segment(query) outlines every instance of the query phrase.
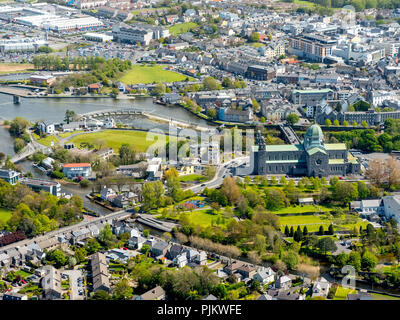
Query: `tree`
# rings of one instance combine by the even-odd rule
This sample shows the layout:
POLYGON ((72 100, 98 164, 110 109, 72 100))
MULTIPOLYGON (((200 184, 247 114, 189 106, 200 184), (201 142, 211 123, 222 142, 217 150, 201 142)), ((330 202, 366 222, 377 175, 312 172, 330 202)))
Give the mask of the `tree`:
POLYGON ((90 238, 87 242, 85 247, 88 253, 91 254, 96 253, 100 248, 101 247, 98 241, 94 238, 90 238))
POLYGON ((110 225, 107 223, 103 229, 100 232, 98 236, 98 239, 101 244, 106 248, 109 249, 113 247, 117 243, 117 239, 115 235, 112 232, 110 225))
POLYGON ((319 227, 319 231, 318 234, 320 235, 324 235, 324 229, 322 225, 319 227))
POLYGON ((332 123, 330 119, 326 119, 325 121, 325 125, 329 127, 330 125, 331 127, 332 123))
POLYGON ((362 127, 367 128, 368 126, 368 125, 366 121, 362 121, 362 124, 361 122, 362 127))
POLYGON ((259 42, 260 38, 260 34, 257 32, 253 32, 250 36, 249 40, 252 42, 259 42))
POLYGON ((30 123, 29 121, 21 117, 16 117, 15 119, 10 122, 10 126, 9 131, 11 135, 18 136, 22 135, 28 127, 29 127, 30 123))
POLYGON ((352 125, 353 127, 357 127, 358 125, 356 121, 353 121, 352 125))
POLYGON ((119 150, 119 161, 120 165, 125 165, 134 164, 136 161, 136 151, 131 145, 127 144, 122 144, 119 150))
POLYGON ((292 113, 288 115, 286 119, 289 125, 293 125, 297 123, 299 120, 299 116, 297 114, 293 113, 292 113))
POLYGON ((303 236, 307 236, 308 234, 308 230, 306 226, 304 226, 303 231, 303 236))
POLYGON ((112 297, 110 295, 107 291, 103 290, 97 290, 90 298, 90 300, 111 300, 112 297))
POLYGON ((46 258, 47 262, 48 261, 54 262, 54 264, 57 269, 62 267, 63 266, 67 265, 68 261, 68 259, 65 255, 63 251, 59 250, 56 249, 47 253, 46 258))
POLYGON ((363 253, 361 260, 361 265, 362 269, 369 271, 372 271, 376 266, 378 262, 378 258, 371 252, 367 250, 363 253))
POLYGON ((293 226, 291 226, 289 234, 290 237, 293 237, 294 235, 294 230, 293 226))
POLYGON ((223 193, 228 199, 231 204, 235 204, 240 197, 240 189, 236 182, 236 180, 231 177, 227 176, 223 181, 221 189, 223 193))
POLYGON ((334 125, 334 126, 338 127, 339 126, 339 122, 336 118, 333 123, 334 125))
POLYGON ((337 250, 337 247, 334 241, 329 237, 325 237, 318 240, 316 244, 315 243, 316 248, 321 249, 319 250, 323 251, 324 255, 329 251, 333 252, 337 250))
POLYGON ((166 91, 166 86, 162 83, 157 83, 154 89, 153 88, 153 93, 154 95, 159 97, 159 96, 163 95, 166 91))
POLYGON ((219 89, 219 85, 216 80, 215 78, 211 77, 205 77, 203 81, 203 86, 204 90, 208 91, 208 90, 212 91, 213 90, 217 90, 219 89))
POLYGON ((285 229, 285 231, 284 232, 287 237, 289 237, 290 233, 288 226, 286 224, 285 229))
POLYGON ((343 126, 346 127, 349 125, 348 121, 343 121, 343 126))
POLYGON ((292 251, 288 251, 283 257, 282 260, 286 265, 288 269, 293 270, 295 269, 298 263, 298 255, 296 252, 292 251))
POLYGON ((130 287, 127 279, 122 279, 116 284, 113 290, 113 297, 118 300, 127 300, 133 297, 133 289, 130 287))
POLYGON ((284 193, 281 189, 277 188, 266 188, 265 191, 266 208, 269 210, 277 210, 284 207, 286 203, 286 198, 284 193))
POLYGON ((64 121, 68 124, 75 119, 76 115, 76 113, 72 110, 68 110, 70 109, 66 110, 65 115, 64 121))
POLYGON ((216 109, 214 108, 210 108, 207 110, 207 114, 210 118, 214 118, 212 119, 216 118, 217 114, 216 109))
POLYGON ((334 229, 332 224, 330 224, 328 228, 328 233, 329 235, 333 235, 334 233, 334 229))

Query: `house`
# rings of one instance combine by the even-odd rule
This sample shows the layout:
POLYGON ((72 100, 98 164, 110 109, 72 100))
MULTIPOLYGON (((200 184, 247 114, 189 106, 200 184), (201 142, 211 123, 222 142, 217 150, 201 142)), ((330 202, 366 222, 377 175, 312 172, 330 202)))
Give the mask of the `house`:
POLYGON ((259 281, 261 285, 264 285, 275 281, 275 277, 276 273, 270 268, 269 267, 267 268, 263 268, 258 271, 253 275, 253 279, 259 281))
POLYGON ((39 128, 40 132, 48 134, 53 134, 55 130, 55 126, 54 123, 51 123, 43 121, 39 124, 39 128))
POLYGON ((100 198, 105 201, 111 201, 117 195, 115 191, 111 188, 106 188, 108 187, 104 186, 100 193, 100 198))
POLYGON ((82 241, 90 237, 91 236, 91 232, 88 228, 85 228, 75 231, 72 232, 72 243, 76 244, 77 242, 82 241))
POLYGON ((146 242, 146 238, 145 238, 141 236, 133 236, 128 240, 128 244, 129 248, 136 249, 140 250, 145 242, 146 242))
POLYGON ((177 256, 173 259, 173 263, 179 268, 181 268, 187 265, 188 262, 187 257, 185 253, 181 253, 181 254, 177 256))
POLYGON ((166 256, 169 260, 173 260, 174 259, 183 252, 184 249, 183 246, 177 244, 173 244, 169 249, 166 255, 166 256))
POLYGON ((88 92, 93 93, 99 93, 100 89, 101 89, 101 85, 96 83, 97 84, 90 84, 88 87, 88 92))
POLYGON ((307 205, 313 205, 314 203, 314 199, 311 197, 307 198, 300 198, 298 199, 299 203, 300 206, 307 205))
POLYGON ((93 225, 92 224, 88 226, 88 228, 92 237, 95 237, 99 235, 100 231, 99 227, 95 225, 93 225))
POLYGON ((63 172, 67 178, 71 179, 79 177, 88 177, 92 174, 91 168, 91 164, 89 163, 71 163, 67 164, 63 164, 63 172))
POLYGON ((124 263, 128 263, 127 262, 130 258, 134 256, 134 255, 130 253, 125 250, 121 249, 112 249, 107 253, 106 258, 109 260, 118 260, 124 263))
POLYGON ((21 173, 18 172, 13 170, 0 169, 0 179, 1 179, 13 185, 15 185, 18 181, 21 176, 21 173))
POLYGON ((3 296, 2 300, 9 300, 7 301, 14 300, 28 300, 28 296, 26 294, 22 294, 14 292, 10 291, 12 292, 4 293, 3 296))
POLYGON ((209 300, 213 301, 218 300, 218 298, 211 294, 208 295, 208 296, 202 299, 203 300, 209 300))
POLYGON ((238 268, 237 271, 238 272, 246 279, 248 278, 252 278, 256 273, 256 270, 254 266, 248 264, 244 264, 238 268))
POLYGON ((0 266, 2 266, 9 267, 11 263, 11 260, 7 253, 1 252, 0 255, 0 266))
POLYGON ((104 122, 104 127, 108 129, 113 128, 116 126, 115 120, 112 118, 107 118, 104 122))
POLYGON ((93 282, 93 291, 102 290, 109 292, 110 290, 109 273, 105 255, 102 253, 98 252, 91 257, 90 262, 91 271, 93 282))
POLYGON ((158 241, 152 246, 151 250, 151 254, 153 257, 164 256, 166 255, 168 248, 169 244, 163 241, 158 241))
POLYGON ((200 265, 204 265, 207 264, 207 256, 206 252, 202 251, 200 251, 198 255, 194 258, 194 262, 200 265))
POLYGON ((242 262, 234 261, 233 263, 229 264, 223 268, 223 271, 227 273, 229 275, 231 275, 237 271, 244 263, 242 262))
POLYGON ((136 300, 165 300, 166 296, 166 294, 164 290, 161 286, 158 286, 137 297, 136 300))
POLYGON ((29 79, 30 83, 38 85, 51 85, 56 81, 56 77, 55 77, 51 75, 32 75, 29 79))
POLYGON ((50 300, 61 299, 61 276, 59 271, 52 266, 48 265, 47 265, 42 268, 46 271, 46 275, 42 278, 41 283, 41 285, 44 291, 43 295, 43 299, 50 300))
POLYGON ((319 280, 314 283, 312 290, 312 298, 319 296, 320 297, 327 297, 328 294, 331 286, 329 282, 323 277, 322 276, 319 280))
POLYGON ((268 293, 264 293, 266 294, 263 294, 259 297, 256 299, 261 301, 266 300, 273 300, 272 295, 271 297, 268 293))
POLYGON ((272 300, 283 300, 287 301, 294 300, 304 300, 304 296, 296 292, 292 292, 289 290, 273 289, 271 289, 266 293, 272 297, 272 300))
POLYGON ((179 94, 175 93, 166 93, 159 99, 163 102, 167 104, 175 104, 180 103, 180 102, 182 98, 179 94))
POLYGON ((282 276, 276 280, 275 283, 275 287, 280 289, 287 290, 291 287, 292 283, 292 280, 287 276, 282 276))

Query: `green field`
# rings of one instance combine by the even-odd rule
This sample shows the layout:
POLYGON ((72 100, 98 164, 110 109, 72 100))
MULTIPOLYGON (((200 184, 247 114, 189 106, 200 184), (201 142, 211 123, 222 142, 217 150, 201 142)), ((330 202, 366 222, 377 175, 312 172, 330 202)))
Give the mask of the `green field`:
POLYGON ((333 299, 334 300, 347 300, 347 296, 348 294, 352 294, 356 293, 356 290, 354 289, 345 288, 340 286, 337 289, 337 290, 333 299))
POLYGON ((195 80, 188 76, 175 72, 163 69, 167 67, 167 65, 145 65, 147 66, 139 65, 134 65, 131 69, 122 76, 120 80, 121 81, 128 85, 138 84, 141 83, 145 84, 157 82, 176 82, 183 81, 188 77, 190 81, 195 80))
POLYGON ((400 297, 395 297, 387 295, 379 294, 375 293, 371 293, 372 299, 375 300, 400 300, 400 297))
POLYGON ((189 218, 191 223, 195 225, 199 225, 203 227, 207 227, 213 225, 211 224, 217 225, 217 220, 219 216, 222 223, 219 225, 224 225, 227 220, 224 221, 221 215, 219 214, 214 214, 212 209, 205 209, 203 210, 199 210, 188 213, 189 218))
POLYGON ((196 181, 203 182, 208 180, 207 177, 201 175, 195 174, 190 174, 188 175, 180 176, 179 179, 182 182, 187 182, 196 181))
POLYGON ((4 208, 0 208, 0 221, 4 222, 4 223, 8 221, 11 217, 12 215, 12 211, 9 210, 4 208))
POLYGON ((306 205, 302 206, 296 206, 286 207, 276 211, 273 211, 273 213, 278 214, 299 214, 311 212, 326 212, 330 211, 330 209, 326 207, 322 206, 306 205))
POLYGON ((190 31, 198 26, 196 23, 192 22, 185 22, 187 23, 182 23, 174 25, 169 28, 169 32, 174 36, 178 36, 179 35, 187 32, 190 31))
POLYGON ((44 138, 40 138, 38 135, 34 134, 33 135, 34 137, 37 142, 47 147, 50 147, 53 140, 55 146, 56 145, 59 143, 59 139, 55 136, 48 135, 48 136, 44 138))
POLYGON ((70 142, 75 144, 79 149, 80 143, 85 142, 94 143, 95 140, 104 140, 109 148, 111 148, 116 152, 118 151, 122 144, 128 144, 134 147, 136 151, 141 152, 145 152, 148 148, 151 145, 159 140, 160 141, 165 138, 166 143, 169 137, 161 135, 155 135, 156 139, 152 140, 149 138, 151 140, 146 140, 148 132, 129 130, 104 130, 106 131, 83 134, 77 136, 72 138, 70 142))
POLYGON ((253 43, 250 45, 256 48, 262 47, 265 46, 264 44, 259 42, 254 42, 256 43, 253 43))
POLYGON ((293 3, 293 4, 297 4, 298 5, 312 8, 316 6, 315 3, 309 1, 301 0, 294 0, 293 3))

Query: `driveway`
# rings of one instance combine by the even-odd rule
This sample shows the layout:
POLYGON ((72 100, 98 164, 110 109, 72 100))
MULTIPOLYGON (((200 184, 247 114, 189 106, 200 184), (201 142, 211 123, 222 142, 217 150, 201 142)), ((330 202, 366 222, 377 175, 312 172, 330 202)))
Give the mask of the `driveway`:
POLYGON ((66 270, 61 273, 67 274, 69 276, 69 280, 71 292, 70 300, 84 300, 85 295, 79 295, 79 289, 84 290, 84 285, 82 282, 81 286, 78 286, 78 278, 82 278, 83 280, 83 275, 81 270, 66 270))

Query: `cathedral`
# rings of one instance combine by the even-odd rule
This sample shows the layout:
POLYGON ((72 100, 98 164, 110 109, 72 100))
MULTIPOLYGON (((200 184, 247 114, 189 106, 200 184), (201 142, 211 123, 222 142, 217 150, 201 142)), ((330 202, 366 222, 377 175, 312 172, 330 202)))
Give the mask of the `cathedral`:
POLYGON ((325 144, 323 132, 319 126, 315 124, 309 127, 305 134, 303 144, 279 145, 266 145, 261 133, 257 132, 251 156, 251 163, 254 163, 253 175, 274 175, 285 174, 291 176, 304 176, 325 177, 330 175, 337 176, 344 176, 350 174, 360 174, 360 164, 357 158, 347 151, 347 146, 343 143, 325 144))

